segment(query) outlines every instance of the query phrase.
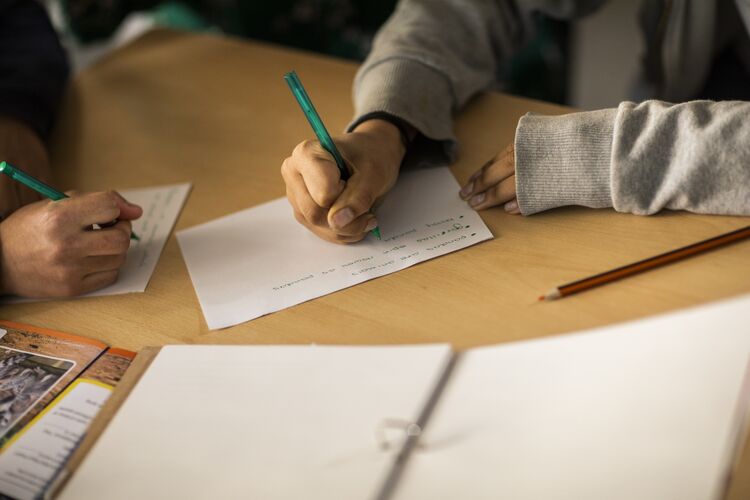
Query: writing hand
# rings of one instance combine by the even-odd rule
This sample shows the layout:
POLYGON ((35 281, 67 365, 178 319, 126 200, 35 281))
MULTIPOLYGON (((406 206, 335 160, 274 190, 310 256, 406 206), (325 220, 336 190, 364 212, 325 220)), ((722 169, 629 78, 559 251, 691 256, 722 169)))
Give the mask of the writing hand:
POLYGON ((470 206, 476 210, 480 210, 503 204, 506 211, 511 214, 521 214, 516 197, 514 147, 512 143, 471 176, 469 180, 459 193, 463 200, 467 200, 470 206))
POLYGON ((119 270, 124 263, 130 243, 131 221, 142 216, 142 210, 139 206, 128 203, 118 192, 98 192, 78 195, 72 192, 70 198, 57 201, 44 200, 27 205, 17 210, 0 224, 0 293, 31 297, 67 297, 87 293, 113 283, 117 278, 119 270), (114 220, 119 219, 115 225, 98 230, 89 229, 95 224, 114 220))
POLYGON ((379 224, 371 212, 374 204, 392 188, 396 181, 405 150, 398 128, 386 121, 374 119, 363 122, 351 133, 334 138, 336 144, 352 174, 346 182, 342 181, 335 162, 329 153, 316 141, 306 141, 298 145, 282 165, 281 172, 286 184, 286 193, 297 220, 315 234, 325 240, 338 243, 353 243, 359 241, 379 224))

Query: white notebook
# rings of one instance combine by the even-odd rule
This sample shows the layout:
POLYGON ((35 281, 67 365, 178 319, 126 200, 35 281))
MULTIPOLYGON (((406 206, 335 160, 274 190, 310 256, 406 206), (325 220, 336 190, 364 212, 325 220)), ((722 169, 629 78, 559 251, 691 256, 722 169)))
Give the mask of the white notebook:
POLYGON ((685 311, 581 333, 469 350, 455 356, 447 345, 358 347, 326 346, 170 346, 163 348, 63 491, 61 499, 111 498, 408 499, 650 499, 711 500, 720 498, 737 447, 742 441, 748 398, 748 362, 750 355, 749 296, 685 311))

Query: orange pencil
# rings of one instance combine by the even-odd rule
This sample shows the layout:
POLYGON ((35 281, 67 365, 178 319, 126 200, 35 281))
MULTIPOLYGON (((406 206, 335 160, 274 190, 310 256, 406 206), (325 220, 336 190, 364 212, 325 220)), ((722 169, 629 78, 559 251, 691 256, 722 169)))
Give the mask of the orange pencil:
POLYGON ((605 284, 642 272, 661 266, 741 240, 750 236, 750 225, 740 229, 686 246, 652 257, 592 276, 554 288, 544 295, 539 297, 539 300, 553 300, 605 284))

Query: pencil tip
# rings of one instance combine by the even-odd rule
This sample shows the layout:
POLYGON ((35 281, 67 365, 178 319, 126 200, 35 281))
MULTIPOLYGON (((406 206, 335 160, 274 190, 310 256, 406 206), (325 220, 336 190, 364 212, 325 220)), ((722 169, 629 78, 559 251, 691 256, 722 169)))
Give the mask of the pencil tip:
POLYGON ((556 288, 551 290, 543 295, 539 296, 538 300, 541 301, 553 301, 561 297, 562 296, 558 288, 556 288))

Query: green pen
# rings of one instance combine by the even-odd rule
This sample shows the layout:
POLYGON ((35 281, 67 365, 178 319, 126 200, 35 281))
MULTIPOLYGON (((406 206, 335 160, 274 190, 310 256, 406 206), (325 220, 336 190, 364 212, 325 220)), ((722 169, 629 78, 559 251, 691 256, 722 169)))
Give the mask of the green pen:
MULTIPOLYGON (((0 172, 21 183, 40 194, 54 201, 58 201, 69 197, 61 192, 40 181, 32 176, 22 171, 17 169, 3 160, 0 164, 0 172)), ((140 238, 135 233, 131 233, 131 238, 139 242, 140 238)), ((109 224, 100 224, 101 227, 105 227, 109 224)))
MULTIPOLYGON (((344 182, 348 179, 350 175, 344 161, 311 101, 295 71, 284 74, 284 78, 301 108, 321 144, 333 157, 340 173, 340 177, 344 182)), ((381 239, 379 227, 375 227, 371 232, 377 239, 381 239)))

